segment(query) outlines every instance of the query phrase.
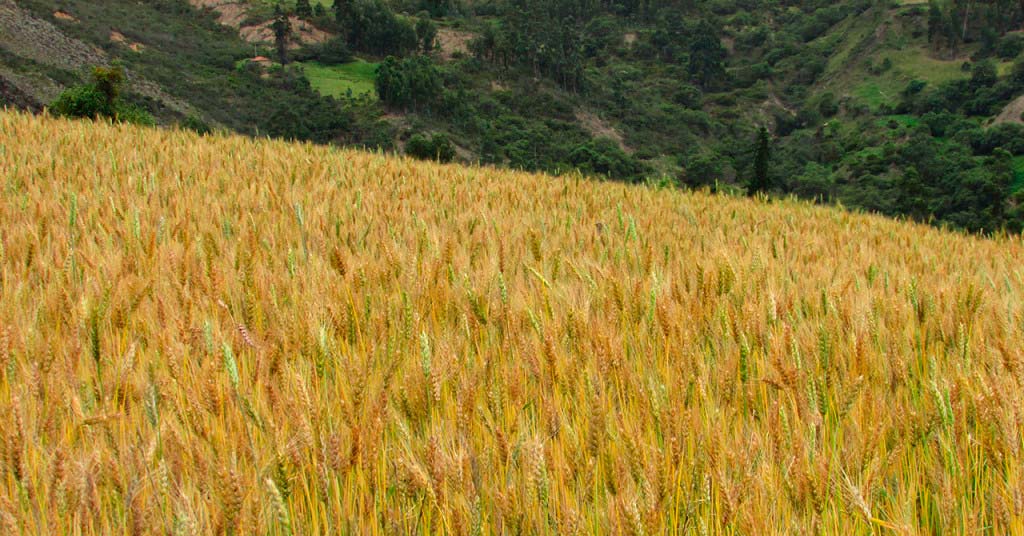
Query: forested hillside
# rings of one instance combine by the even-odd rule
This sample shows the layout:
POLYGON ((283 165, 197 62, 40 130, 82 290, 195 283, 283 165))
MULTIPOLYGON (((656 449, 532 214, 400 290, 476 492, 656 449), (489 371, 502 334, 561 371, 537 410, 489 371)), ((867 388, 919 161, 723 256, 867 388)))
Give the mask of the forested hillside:
POLYGON ((787 194, 974 231, 1021 230, 1024 173, 1024 3, 1016 0, 853 1, 798 1, 398 0, 274 1, 167 0, 139 3, 75 0, 0 0, 0 64, 0 98, 17 106, 39 109, 67 88, 91 83, 88 66, 120 61, 128 74, 123 100, 152 114, 156 122, 184 124, 200 130, 223 127, 251 134, 381 148, 439 160, 461 160, 556 173, 575 169, 612 179, 721 190, 787 194), (54 41, 77 53, 51 49, 54 41))

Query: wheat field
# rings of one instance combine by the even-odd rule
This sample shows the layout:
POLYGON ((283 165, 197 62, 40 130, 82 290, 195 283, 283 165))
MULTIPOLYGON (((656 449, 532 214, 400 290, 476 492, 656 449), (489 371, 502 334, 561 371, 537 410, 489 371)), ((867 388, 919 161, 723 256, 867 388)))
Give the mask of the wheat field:
POLYGON ((792 201, 753 200, 469 167, 443 166, 375 154, 225 136, 213 136, 2 113, 0 127, 0 528, 6 534, 994 534, 1024 534, 1024 305, 1021 237, 985 239, 792 201))

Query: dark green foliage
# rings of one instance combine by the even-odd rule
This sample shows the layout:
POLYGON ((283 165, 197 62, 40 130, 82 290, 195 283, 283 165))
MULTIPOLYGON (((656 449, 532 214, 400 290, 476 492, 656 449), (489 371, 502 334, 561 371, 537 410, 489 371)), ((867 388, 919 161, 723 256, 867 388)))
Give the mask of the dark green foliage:
POLYGON ((94 119, 105 118, 110 120, 145 125, 152 125, 156 122, 150 113, 122 100, 121 96, 125 80, 125 73, 121 66, 108 67, 98 66, 92 69, 92 83, 70 88, 61 93, 48 107, 49 112, 57 116, 94 119))
POLYGON ((1011 60, 1024 53, 1024 36, 1017 34, 1004 36, 996 46, 994 50, 995 54, 1000 58, 1006 60, 1011 60))
POLYGON ((985 60, 975 64, 972 68, 972 74, 970 82, 972 88, 976 89, 990 87, 994 85, 998 80, 998 74, 996 64, 991 60, 985 60))
POLYGON ((354 0, 334 0, 332 8, 336 22, 343 33, 347 36, 351 29, 356 18, 354 0))
POLYGON ((692 187, 708 186, 724 179, 724 167, 719 156, 705 152, 701 152, 683 160, 683 182, 692 187))
POLYGON ((421 8, 425 10, 429 15, 431 17, 442 17, 447 15, 452 7, 452 0, 420 0, 421 8))
POLYGON ((378 68, 375 84, 380 101, 391 107, 407 109, 427 109, 440 98, 444 89, 440 73, 427 56, 420 56, 404 59, 400 59, 390 56, 378 68))
POLYGON ((443 134, 435 134, 428 137, 423 134, 417 133, 410 137, 406 145, 405 151, 408 155, 419 159, 428 160, 435 160, 441 162, 451 162, 455 157, 455 149, 447 136, 443 134))
POLYGON ((1020 55, 1014 62, 1010 76, 1010 81, 1019 88, 1024 88, 1024 55, 1020 55))
POLYGON ((502 24, 486 27, 480 36, 470 44, 470 48, 478 59, 489 62, 507 71, 516 70, 528 73, 535 77, 545 76, 567 91, 578 92, 584 89, 583 7, 575 2, 560 3, 543 0, 508 0, 502 24))
POLYGON ((313 9, 311 5, 309 0, 296 0, 295 14, 299 17, 308 19, 313 16, 313 9))
POLYGON ((125 74, 123 68, 119 66, 107 67, 98 66, 93 68, 92 74, 95 87, 103 97, 105 110, 107 115, 113 115, 116 111, 117 102, 120 97, 121 89, 125 82, 125 74))
POLYGON ((925 187, 919 172, 915 167, 909 167, 902 175, 897 184, 897 206, 900 212, 909 217, 916 220, 923 220, 929 213, 927 202, 928 198, 928 191, 925 187))
POLYGON ((752 193, 763 193, 768 191, 771 187, 771 180, 769 174, 769 169, 771 154, 771 142, 770 135, 767 128, 762 127, 758 134, 753 169, 753 175, 751 179, 749 188, 752 193))
POLYGON ((336 4, 338 20, 344 31, 349 45, 354 49, 380 55, 390 55, 403 56, 417 49, 420 43, 413 25, 405 19, 397 16, 380 0, 356 0, 349 2, 342 1, 336 4))
POLYGON ((705 20, 698 24, 695 30, 695 36, 689 48, 689 59, 688 70, 698 84, 706 88, 714 84, 723 85, 725 73, 724 64, 727 53, 722 44, 717 30, 705 20))
POLYGON ((290 21, 286 13, 281 10, 280 5, 276 5, 275 10, 274 19, 271 25, 271 28, 274 34, 275 44, 279 61, 283 65, 288 64, 288 44, 292 31, 290 21))
POLYGON ((928 43, 937 43, 940 38, 945 34, 946 19, 937 0, 929 0, 928 29, 928 43))
POLYGON ((68 88, 60 94, 55 101, 50 104, 48 108, 51 113, 57 116, 84 118, 113 117, 114 110, 108 107, 105 97, 94 84, 68 88))
POLYGON ((575 148, 569 155, 569 163, 574 167, 587 174, 603 176, 623 180, 639 180, 644 169, 642 165, 629 155, 624 152, 613 140, 606 138, 597 138, 575 148))
POLYGON ((415 26, 415 30, 421 52, 425 54, 430 54, 435 49, 435 40, 437 36, 437 26, 428 18, 424 17, 420 17, 415 26))
POLYGON ((199 117, 195 115, 188 115, 181 124, 181 127, 191 130, 202 135, 208 134, 213 131, 208 124, 199 117))
POLYGON ((335 65, 348 63, 353 61, 354 57, 343 38, 333 38, 320 45, 315 55, 316 60, 326 65, 335 65))

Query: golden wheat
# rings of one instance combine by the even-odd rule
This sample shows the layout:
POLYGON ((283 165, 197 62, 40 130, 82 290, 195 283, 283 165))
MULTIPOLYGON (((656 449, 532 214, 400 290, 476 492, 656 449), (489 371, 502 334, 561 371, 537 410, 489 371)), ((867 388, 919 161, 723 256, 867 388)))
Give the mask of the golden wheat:
POLYGON ((1024 302, 1024 245, 1019 237, 980 238, 790 201, 767 202, 477 168, 442 166, 365 153, 286 143, 3 114, 0 121, 0 526, 24 534, 683 534, 1024 533, 1024 302))

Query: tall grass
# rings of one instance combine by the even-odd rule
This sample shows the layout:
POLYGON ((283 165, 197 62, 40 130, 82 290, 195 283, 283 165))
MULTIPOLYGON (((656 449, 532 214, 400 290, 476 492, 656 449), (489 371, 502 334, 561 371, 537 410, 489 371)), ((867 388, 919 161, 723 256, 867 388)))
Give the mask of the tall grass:
POLYGON ((475 168, 451 167, 318 147, 1 114, 0 133, 0 525, 7 534, 747 534, 1024 533, 1024 454, 1022 446, 1024 359, 1024 248, 1019 238, 984 239, 794 202, 762 202, 475 168))

